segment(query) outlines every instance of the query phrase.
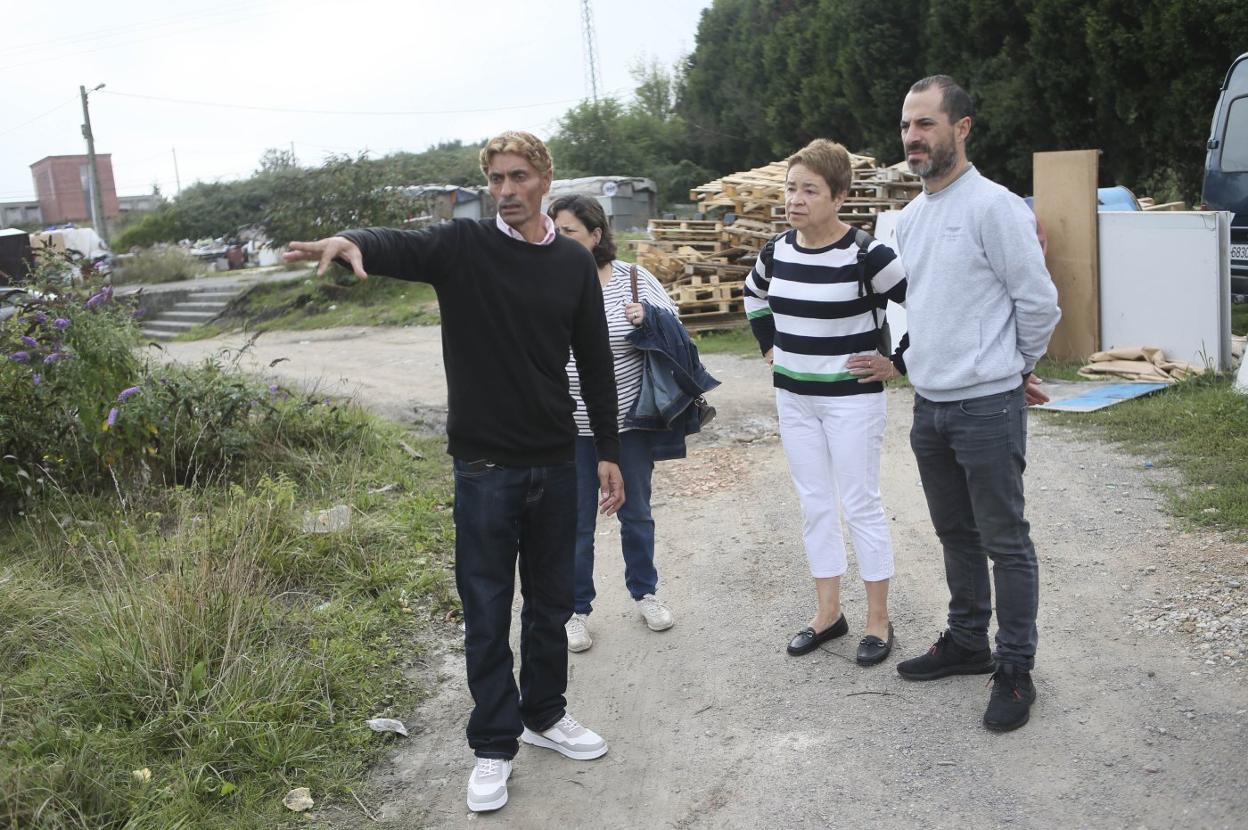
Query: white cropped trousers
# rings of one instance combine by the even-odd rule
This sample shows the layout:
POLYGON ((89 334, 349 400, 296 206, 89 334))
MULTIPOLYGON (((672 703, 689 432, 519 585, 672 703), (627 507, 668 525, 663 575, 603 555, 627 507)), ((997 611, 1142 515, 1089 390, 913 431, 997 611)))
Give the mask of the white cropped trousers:
POLYGON ((799 395, 780 388, 775 391, 781 438, 803 514, 803 538, 812 576, 818 578, 843 576, 847 569, 847 553, 840 522, 843 514, 857 557, 860 576, 867 583, 889 579, 895 574, 891 539, 879 489, 881 455, 886 415, 885 394, 878 393, 833 397, 799 395))

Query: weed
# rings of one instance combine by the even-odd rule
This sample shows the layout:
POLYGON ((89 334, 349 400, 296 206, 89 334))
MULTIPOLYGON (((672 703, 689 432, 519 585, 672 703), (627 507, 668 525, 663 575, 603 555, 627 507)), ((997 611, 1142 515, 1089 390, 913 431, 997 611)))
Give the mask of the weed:
POLYGON ((113 280, 115 284, 158 283, 186 280, 205 275, 207 268, 182 247, 159 245, 128 256, 117 269, 113 280))

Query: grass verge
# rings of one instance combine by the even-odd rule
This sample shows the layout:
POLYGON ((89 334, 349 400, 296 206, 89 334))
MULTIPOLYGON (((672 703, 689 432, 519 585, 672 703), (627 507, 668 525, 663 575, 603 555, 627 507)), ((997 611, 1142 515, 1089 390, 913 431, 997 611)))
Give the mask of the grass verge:
POLYGON ((58 829, 282 827, 307 823, 280 804, 290 788, 308 786, 319 806, 336 800, 350 807, 366 767, 396 736, 371 732, 364 720, 410 712, 423 691, 412 665, 419 657, 415 636, 456 608, 451 579, 450 473, 439 443, 421 440, 356 409, 291 401, 285 452, 266 451, 231 482, 192 489, 151 489, 133 500, 61 494, 29 513, 6 519, 0 532, 0 827, 58 829), (346 505, 350 526, 333 533, 305 533, 305 517, 337 504, 346 505))
POLYGON ((1233 377, 1225 374, 1198 376, 1149 396, 1124 402, 1100 411, 1086 414, 1048 413, 1046 417, 1057 416, 1061 422, 1088 428, 1131 452, 1148 455, 1155 465, 1176 467, 1182 474, 1182 484, 1166 487, 1172 512, 1192 525, 1229 531, 1248 538, 1248 396, 1236 393, 1232 387, 1233 377))
POLYGON ((437 325, 440 321, 435 291, 430 285, 377 277, 358 282, 351 278, 316 278, 310 271, 307 279, 259 285, 232 303, 223 316, 209 324, 197 327, 177 338, 183 340, 205 339, 229 331, 309 330, 346 326, 384 326, 437 325))

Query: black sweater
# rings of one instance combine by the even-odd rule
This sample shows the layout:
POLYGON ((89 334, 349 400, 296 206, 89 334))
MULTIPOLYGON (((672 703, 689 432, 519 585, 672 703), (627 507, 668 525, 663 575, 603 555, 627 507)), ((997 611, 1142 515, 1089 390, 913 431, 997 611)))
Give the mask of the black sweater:
POLYGON ((372 228, 341 233, 360 248, 366 273, 429 283, 436 289, 441 313, 444 362, 448 386, 448 453, 463 460, 487 459, 508 466, 540 466, 573 461, 576 430, 565 368, 570 347, 574 354, 600 460, 618 461, 619 448, 616 419, 616 391, 601 292, 593 259, 581 245, 561 236, 543 247, 504 235, 492 220, 456 220, 419 231, 372 228))

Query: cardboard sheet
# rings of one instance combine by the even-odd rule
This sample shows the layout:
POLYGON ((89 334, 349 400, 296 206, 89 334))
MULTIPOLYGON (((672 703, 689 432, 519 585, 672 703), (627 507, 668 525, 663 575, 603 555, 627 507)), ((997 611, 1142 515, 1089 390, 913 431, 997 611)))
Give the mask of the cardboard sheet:
POLYGON ((1098 254, 1097 191, 1099 150, 1057 151, 1033 153, 1033 179, 1035 212, 1048 237, 1046 262, 1058 292, 1062 316, 1048 347, 1049 357, 1065 361, 1083 361, 1089 354, 1101 350, 1100 309, 1101 299, 1098 254))
POLYGON ((1032 407, 1034 409, 1067 412, 1091 412, 1119 403, 1146 395, 1168 387, 1168 383, 1086 383, 1062 385, 1068 387, 1066 396, 1058 397, 1063 394, 1057 390, 1049 391, 1052 399, 1049 403, 1032 407))

